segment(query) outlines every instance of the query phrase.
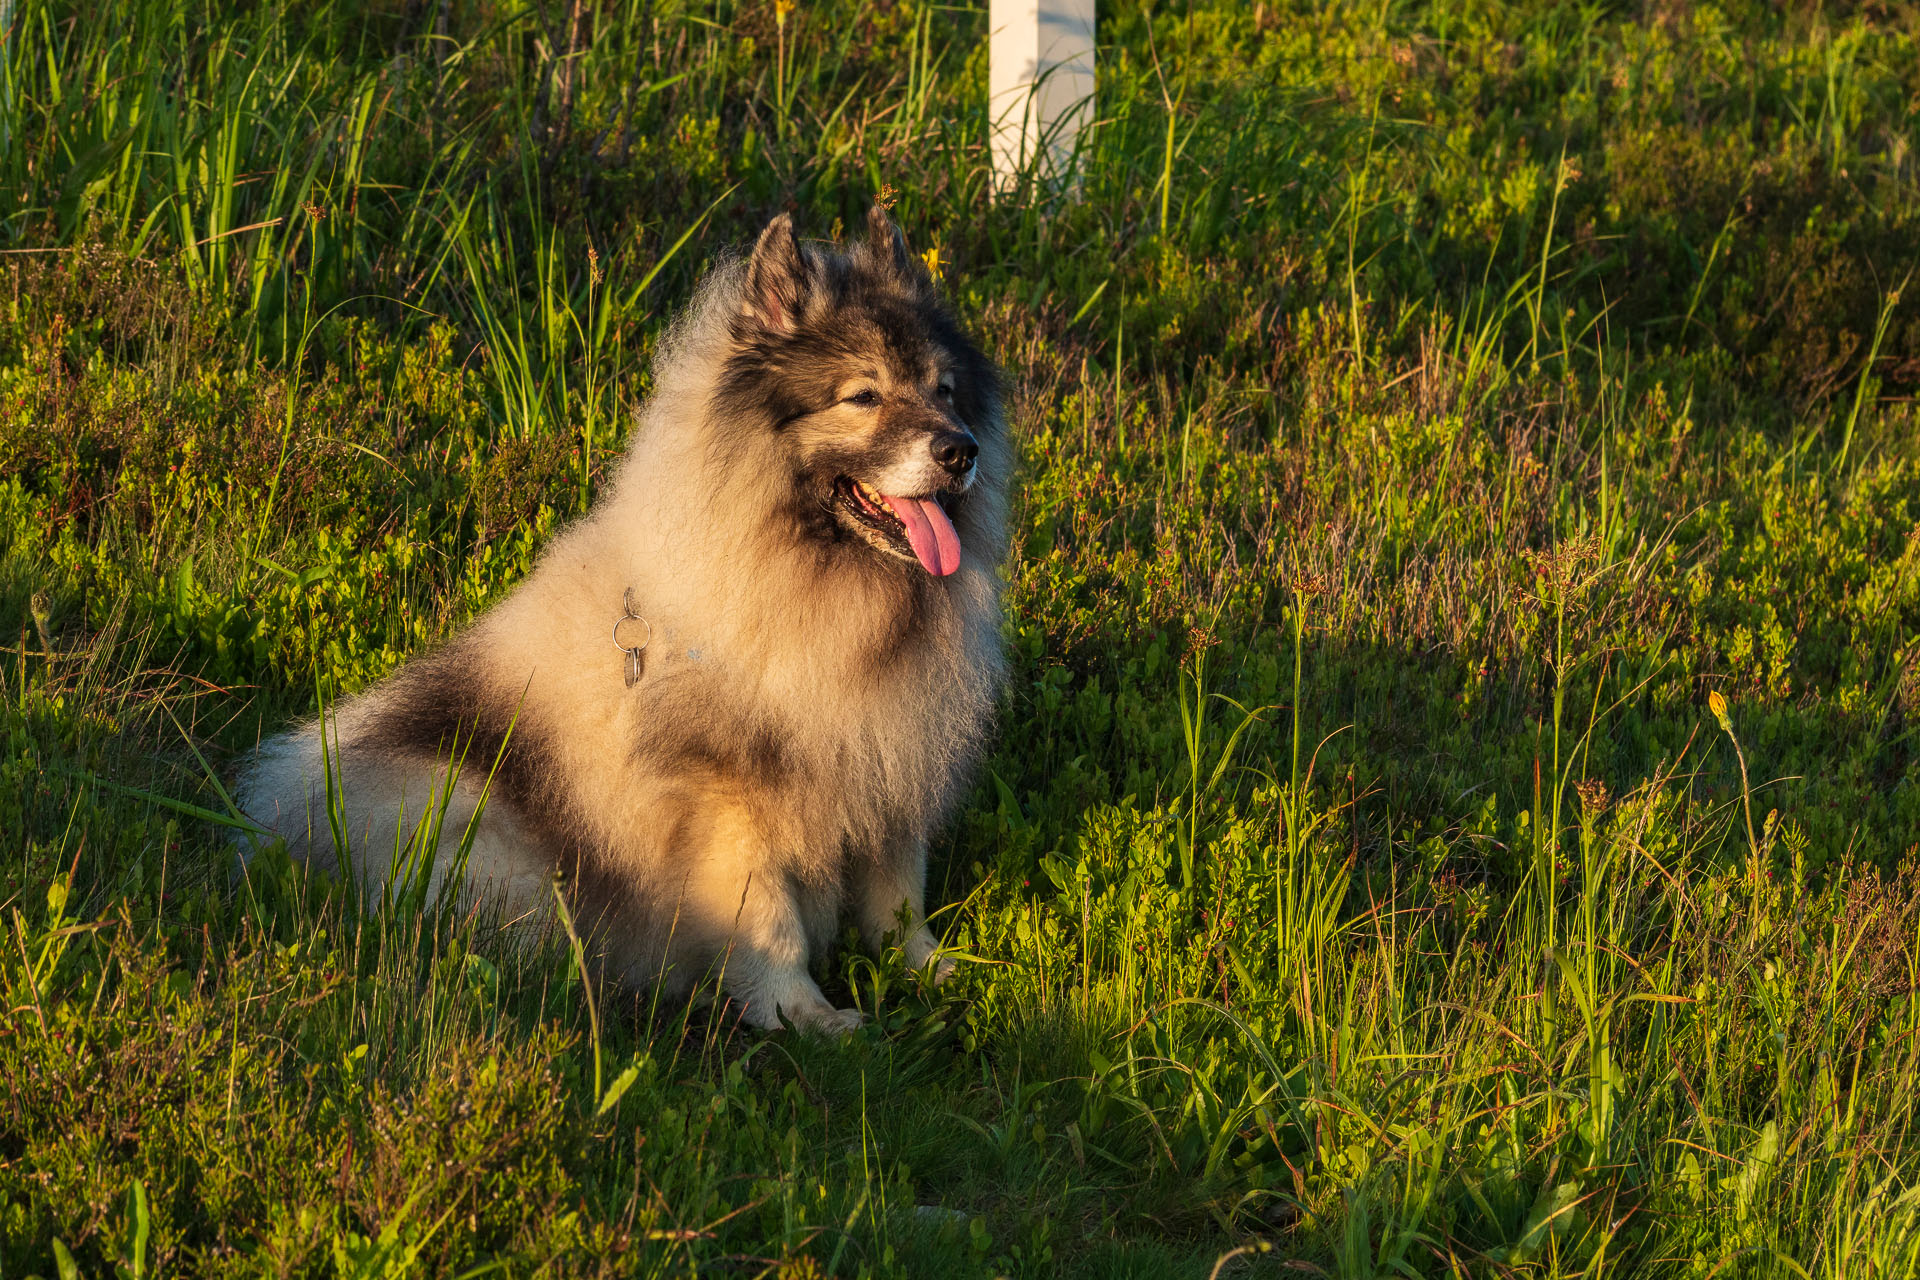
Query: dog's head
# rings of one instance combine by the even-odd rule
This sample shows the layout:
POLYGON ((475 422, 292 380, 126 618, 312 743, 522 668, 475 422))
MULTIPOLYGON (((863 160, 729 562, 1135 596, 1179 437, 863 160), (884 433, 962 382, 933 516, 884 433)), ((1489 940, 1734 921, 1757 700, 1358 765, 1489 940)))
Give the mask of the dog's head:
POLYGON ((958 569, 969 531, 985 536, 968 505, 1005 483, 1006 454, 996 370, 943 306, 932 280, 886 212, 876 205, 868 216, 865 236, 845 249, 800 244, 789 216, 777 216, 761 234, 744 273, 739 308, 731 320, 731 347, 716 391, 722 419, 771 443, 790 471, 795 504, 810 535, 916 565, 938 578, 958 569))

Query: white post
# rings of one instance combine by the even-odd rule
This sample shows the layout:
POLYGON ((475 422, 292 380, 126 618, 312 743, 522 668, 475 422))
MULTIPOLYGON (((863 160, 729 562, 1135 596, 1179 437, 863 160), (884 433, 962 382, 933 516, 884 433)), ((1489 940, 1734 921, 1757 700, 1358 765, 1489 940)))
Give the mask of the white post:
POLYGON ((1063 177, 1093 116, 1095 0, 991 0, 989 119, 997 190, 1009 189, 1022 168, 1032 163, 1042 177, 1063 177), (1036 147, 1045 148, 1036 160, 1036 147))

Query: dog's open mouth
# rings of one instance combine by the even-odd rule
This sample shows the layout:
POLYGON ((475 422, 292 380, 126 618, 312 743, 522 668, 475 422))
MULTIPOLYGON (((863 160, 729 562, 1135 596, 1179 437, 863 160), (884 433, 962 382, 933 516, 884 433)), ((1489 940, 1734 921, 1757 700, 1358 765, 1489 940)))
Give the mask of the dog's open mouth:
POLYGON ((927 572, 936 576, 948 576, 959 567, 961 551, 958 535, 938 496, 904 497, 885 495, 853 477, 842 475, 833 484, 839 504, 856 520, 879 535, 899 555, 916 559, 927 572))

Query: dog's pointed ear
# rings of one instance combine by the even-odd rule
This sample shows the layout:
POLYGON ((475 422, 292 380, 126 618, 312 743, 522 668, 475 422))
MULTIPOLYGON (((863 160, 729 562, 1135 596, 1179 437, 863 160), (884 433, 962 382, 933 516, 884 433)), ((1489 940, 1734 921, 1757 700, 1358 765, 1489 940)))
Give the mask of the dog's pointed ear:
POLYGON ((910 250, 904 236, 883 205, 876 203, 870 207, 867 217, 868 247, 876 262, 887 266, 903 277, 919 281, 924 275, 919 263, 910 250))
POLYGON ((811 283, 809 263, 798 241, 790 214, 782 213, 770 221, 757 240, 748 268, 748 286, 743 308, 747 317, 759 326, 777 333, 790 333, 797 329, 811 283))

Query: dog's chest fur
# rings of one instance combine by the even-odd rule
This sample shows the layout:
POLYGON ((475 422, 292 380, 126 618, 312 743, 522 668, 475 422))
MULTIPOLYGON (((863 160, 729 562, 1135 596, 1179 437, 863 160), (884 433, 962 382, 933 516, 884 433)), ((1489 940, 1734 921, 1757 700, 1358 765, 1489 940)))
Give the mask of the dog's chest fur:
POLYGON ((389 742, 418 752, 443 751, 456 732, 474 742, 468 757, 479 765, 501 759, 492 784, 565 863, 591 864, 597 849, 633 844, 636 826, 658 831, 664 856, 678 808, 735 795, 765 829, 779 859, 804 878, 827 877, 846 856, 880 856, 891 846, 919 839, 947 808, 985 729, 999 675, 992 582, 985 570, 923 585, 895 568, 799 559, 778 571, 782 581, 734 596, 721 587, 695 599, 677 593, 666 546, 633 592, 652 634, 638 682, 629 689, 612 632, 627 586, 591 577, 612 562, 624 524, 617 510, 565 534, 532 577, 444 656, 403 672, 380 734, 389 742))

